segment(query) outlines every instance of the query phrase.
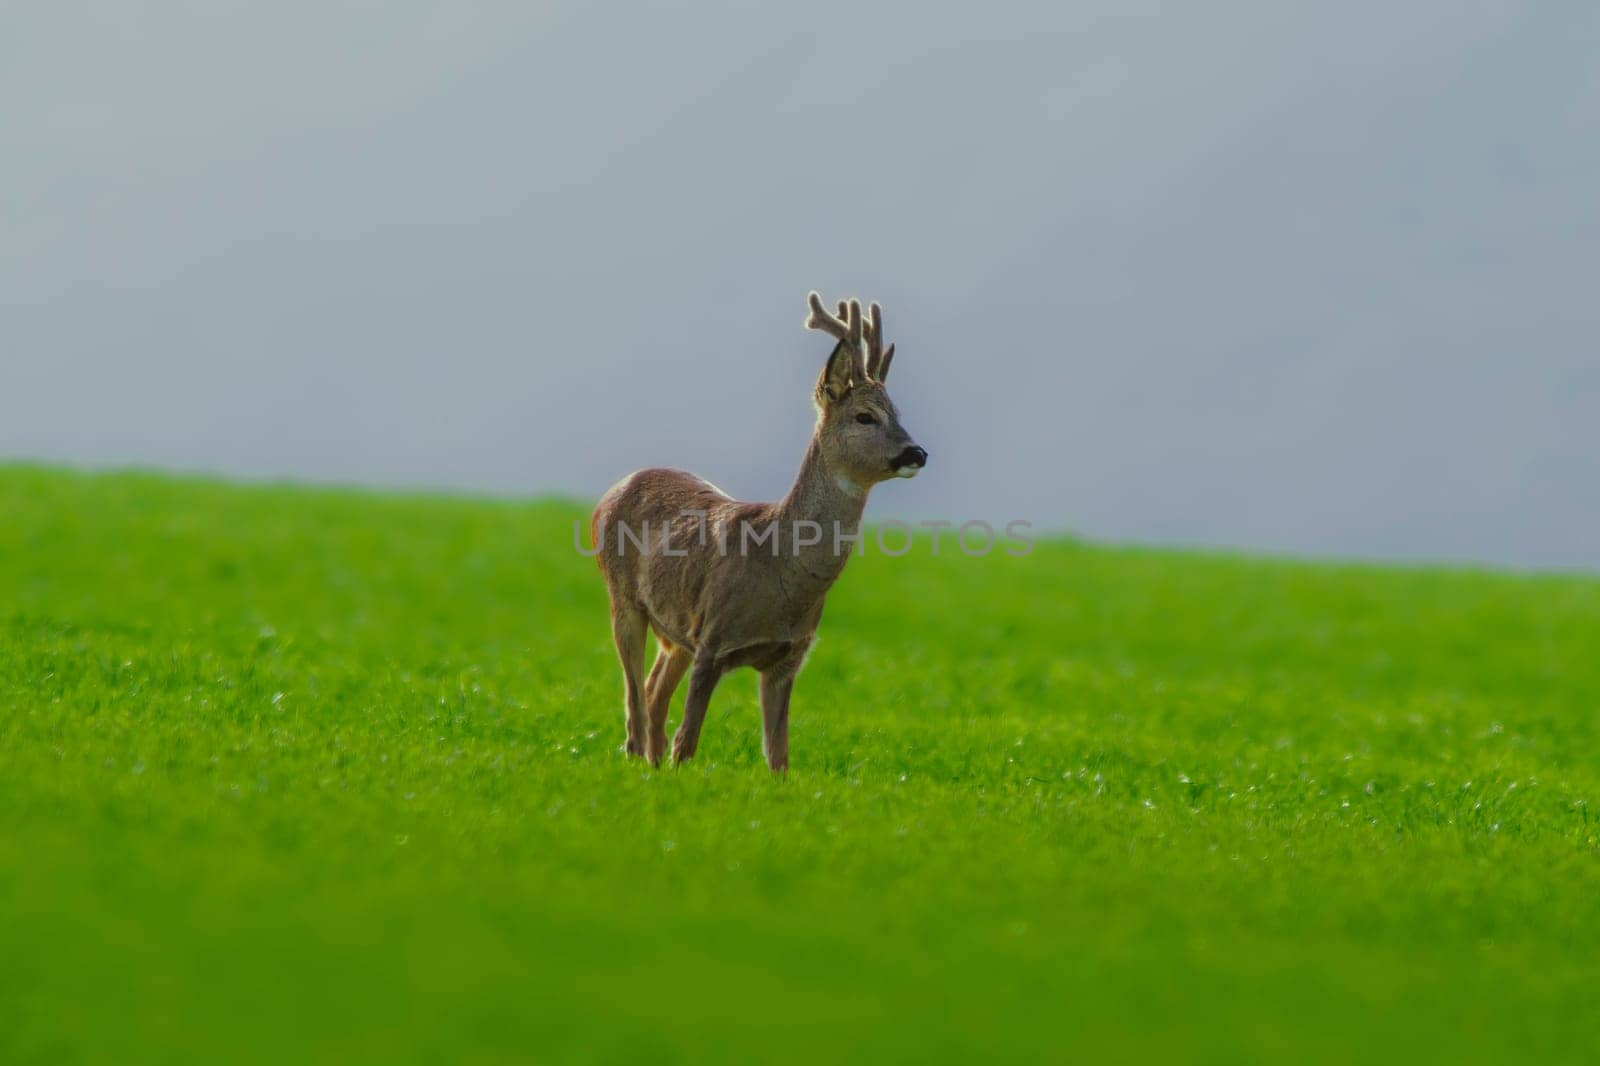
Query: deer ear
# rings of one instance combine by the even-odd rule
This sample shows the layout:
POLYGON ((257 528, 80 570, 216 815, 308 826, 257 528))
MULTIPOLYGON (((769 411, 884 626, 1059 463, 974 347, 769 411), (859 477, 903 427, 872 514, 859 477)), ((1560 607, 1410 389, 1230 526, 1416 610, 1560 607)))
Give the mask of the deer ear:
POLYGON ((842 399, 852 385, 851 377, 853 362, 848 343, 840 340, 833 350, 818 380, 815 392, 815 399, 819 407, 825 407, 842 399))

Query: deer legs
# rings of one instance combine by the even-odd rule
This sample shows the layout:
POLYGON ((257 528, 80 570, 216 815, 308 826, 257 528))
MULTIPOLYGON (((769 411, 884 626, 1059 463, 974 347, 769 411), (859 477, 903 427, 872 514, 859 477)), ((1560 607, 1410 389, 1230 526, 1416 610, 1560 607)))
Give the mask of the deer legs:
POLYGON ((795 676, 794 672, 783 672, 775 668, 761 674, 760 697, 763 721, 763 748, 769 768, 773 773, 785 773, 788 767, 788 712, 795 676))
POLYGON ((653 765, 659 765, 666 749, 666 723, 672 696, 693 659, 693 653, 685 647, 662 644, 646 684, 645 695, 648 730, 645 740, 645 755, 653 765))
MULTIPOLYGON (((672 696, 687 671, 690 677, 682 721, 674 738, 672 758, 675 765, 693 758, 712 694, 727 667, 714 653, 695 654, 682 645, 662 644, 647 679, 642 678, 646 635, 645 615, 623 609, 613 613, 613 633, 624 673, 627 716, 626 752, 658 764, 666 750, 666 722, 672 696)), ((795 671, 787 661, 762 674, 761 691, 764 731, 764 748, 769 766, 777 772, 787 768, 787 712, 795 671)))
MULTIPOLYGON (((711 695, 727 668, 727 660, 706 651, 693 656, 683 647, 662 650, 651 673, 647 698, 650 732, 646 750, 653 762, 664 745, 664 724, 672 692, 686 668, 689 672, 689 686, 682 720, 673 742, 673 764, 684 763, 694 756, 711 695)), ((760 698, 763 720, 763 748, 769 768, 779 774, 788 769, 788 711, 795 678, 804 657, 804 644, 761 671, 760 698)))
POLYGON ((614 606, 612 613, 613 636, 624 674, 626 717, 626 752, 631 756, 643 757, 645 753, 645 732, 646 726, 642 678, 644 665, 646 630, 646 617, 643 611, 614 606))
POLYGON ((686 698, 683 718, 674 738, 673 749, 673 761, 676 765, 692 758, 697 748, 699 736, 712 693, 725 669, 713 654, 702 652, 695 656, 689 675, 689 686, 686 698))
POLYGON ((812 639, 809 637, 792 645, 788 653, 761 672, 760 695, 763 723, 763 748, 769 768, 773 773, 784 774, 788 768, 788 740, 789 706, 795 680, 804 663, 812 639))

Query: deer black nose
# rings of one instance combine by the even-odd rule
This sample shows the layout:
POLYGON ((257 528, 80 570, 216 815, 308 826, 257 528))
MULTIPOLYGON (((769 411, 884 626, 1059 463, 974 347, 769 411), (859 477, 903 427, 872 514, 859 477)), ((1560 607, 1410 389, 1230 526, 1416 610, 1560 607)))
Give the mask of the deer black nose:
POLYGON ((895 459, 892 464, 896 468, 909 466, 922 467, 926 465, 928 454, 921 446, 909 445, 895 459))

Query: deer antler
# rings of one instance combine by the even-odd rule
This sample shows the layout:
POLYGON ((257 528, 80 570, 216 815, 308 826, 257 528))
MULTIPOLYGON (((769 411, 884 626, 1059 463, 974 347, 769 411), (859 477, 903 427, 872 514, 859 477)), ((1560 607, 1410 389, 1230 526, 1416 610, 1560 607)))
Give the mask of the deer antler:
POLYGON ((864 332, 866 344, 866 374, 869 380, 873 380, 881 383, 885 378, 894 354, 894 347, 891 343, 886 350, 883 345, 883 332, 881 306, 874 301, 870 306, 868 317, 864 332))
MULTIPOLYGON (((843 300, 839 301, 837 316, 829 312, 824 306, 818 293, 813 291, 808 294, 810 313, 805 322, 806 329, 816 330, 828 333, 843 342, 852 339, 852 331, 848 318, 848 302, 843 300)), ((859 332, 854 336, 859 339, 859 332)))
POLYGON ((810 311, 805 323, 806 328, 824 332, 834 337, 845 347, 850 358, 852 379, 856 381, 866 380, 867 376, 862 357, 863 325, 860 302, 856 300, 839 301, 839 314, 835 316, 827 311, 817 293, 813 290, 808 296, 810 311))

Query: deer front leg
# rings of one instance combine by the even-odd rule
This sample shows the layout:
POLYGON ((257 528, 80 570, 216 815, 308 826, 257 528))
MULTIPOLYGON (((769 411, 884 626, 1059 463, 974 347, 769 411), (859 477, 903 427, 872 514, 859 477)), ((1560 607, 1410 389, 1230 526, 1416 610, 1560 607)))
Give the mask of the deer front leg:
POLYGON ((699 736, 711 695, 723 671, 715 656, 707 651, 701 651, 696 656, 691 667, 683 717, 673 743, 673 763, 679 764, 693 757, 697 748, 699 736))
POLYGON ((774 669, 761 674, 760 695, 764 729, 763 746, 769 769, 775 773, 785 773, 788 767, 788 712, 795 676, 793 672, 774 669))

